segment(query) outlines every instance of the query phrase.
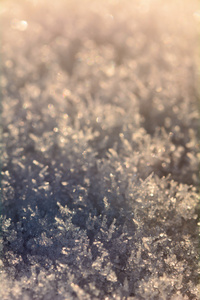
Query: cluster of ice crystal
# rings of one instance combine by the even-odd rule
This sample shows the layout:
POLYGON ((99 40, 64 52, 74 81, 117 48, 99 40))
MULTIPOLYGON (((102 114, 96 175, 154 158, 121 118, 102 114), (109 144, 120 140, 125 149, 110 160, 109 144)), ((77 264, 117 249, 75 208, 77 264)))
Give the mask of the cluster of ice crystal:
POLYGON ((0 10, 2 31, 2 100, 1 181, 0 298, 6 300, 123 299, 185 299, 198 299, 198 239, 197 224, 199 144, 198 137, 198 96, 196 82, 197 72, 196 51, 198 18, 196 1, 134 1, 99 0, 69 1, 14 1, 2 1, 0 10))

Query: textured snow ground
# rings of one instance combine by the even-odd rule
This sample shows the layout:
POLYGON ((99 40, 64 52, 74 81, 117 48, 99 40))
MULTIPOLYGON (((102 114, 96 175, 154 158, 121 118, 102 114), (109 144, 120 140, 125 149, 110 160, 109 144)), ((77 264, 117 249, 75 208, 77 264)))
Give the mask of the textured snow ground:
POLYGON ((198 142, 197 67, 197 28, 199 21, 197 1, 116 1, 51 1, 1 1, 2 51, 2 143, 2 191, 2 221, 0 276, 0 299, 31 299, 160 299, 198 299, 198 241, 197 222, 199 146, 198 142))

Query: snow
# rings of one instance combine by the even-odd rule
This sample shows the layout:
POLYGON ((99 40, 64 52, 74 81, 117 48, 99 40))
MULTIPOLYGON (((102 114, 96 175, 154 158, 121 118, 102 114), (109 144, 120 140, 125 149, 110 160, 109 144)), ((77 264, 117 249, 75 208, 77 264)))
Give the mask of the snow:
POLYGON ((5 1, 1 3, 0 15, 2 32, 1 121, 1 180, 0 299, 7 300, 88 299, 198 299, 198 256, 199 148, 199 120, 197 79, 198 75, 197 51, 199 18, 197 1, 134 1, 60 0, 55 2, 31 0, 5 1))

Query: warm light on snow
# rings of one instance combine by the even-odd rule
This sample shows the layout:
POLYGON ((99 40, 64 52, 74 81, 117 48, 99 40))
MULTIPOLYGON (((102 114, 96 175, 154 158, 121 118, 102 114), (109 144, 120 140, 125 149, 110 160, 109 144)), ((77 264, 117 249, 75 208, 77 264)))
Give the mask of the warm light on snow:
POLYGON ((0 15, 2 44, 1 49, 1 171, 0 300, 62 300, 67 299, 93 300, 97 299, 162 300, 196 300, 198 296, 198 221, 199 152, 199 115, 197 99, 199 9, 196 0, 133 0, 53 0, 7 0, 1 2, 0 15))

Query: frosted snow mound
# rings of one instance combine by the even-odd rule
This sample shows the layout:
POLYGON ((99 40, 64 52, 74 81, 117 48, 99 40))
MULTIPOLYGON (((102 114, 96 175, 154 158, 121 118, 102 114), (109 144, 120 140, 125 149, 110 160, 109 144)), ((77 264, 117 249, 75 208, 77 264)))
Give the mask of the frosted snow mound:
POLYGON ((1 203, 0 272, 0 298, 4 300, 63 299, 198 299, 198 235, 197 226, 199 197, 197 188, 199 183, 198 173, 199 157, 198 129, 199 119, 196 82, 197 74, 197 63, 196 59, 198 14, 196 1, 182 4, 178 1, 169 1, 160 5, 158 0, 144 1, 100 1, 58 1, 49 5, 48 1, 4 1, 0 11, 2 29, 2 90, 1 193, 2 199, 1 203))

